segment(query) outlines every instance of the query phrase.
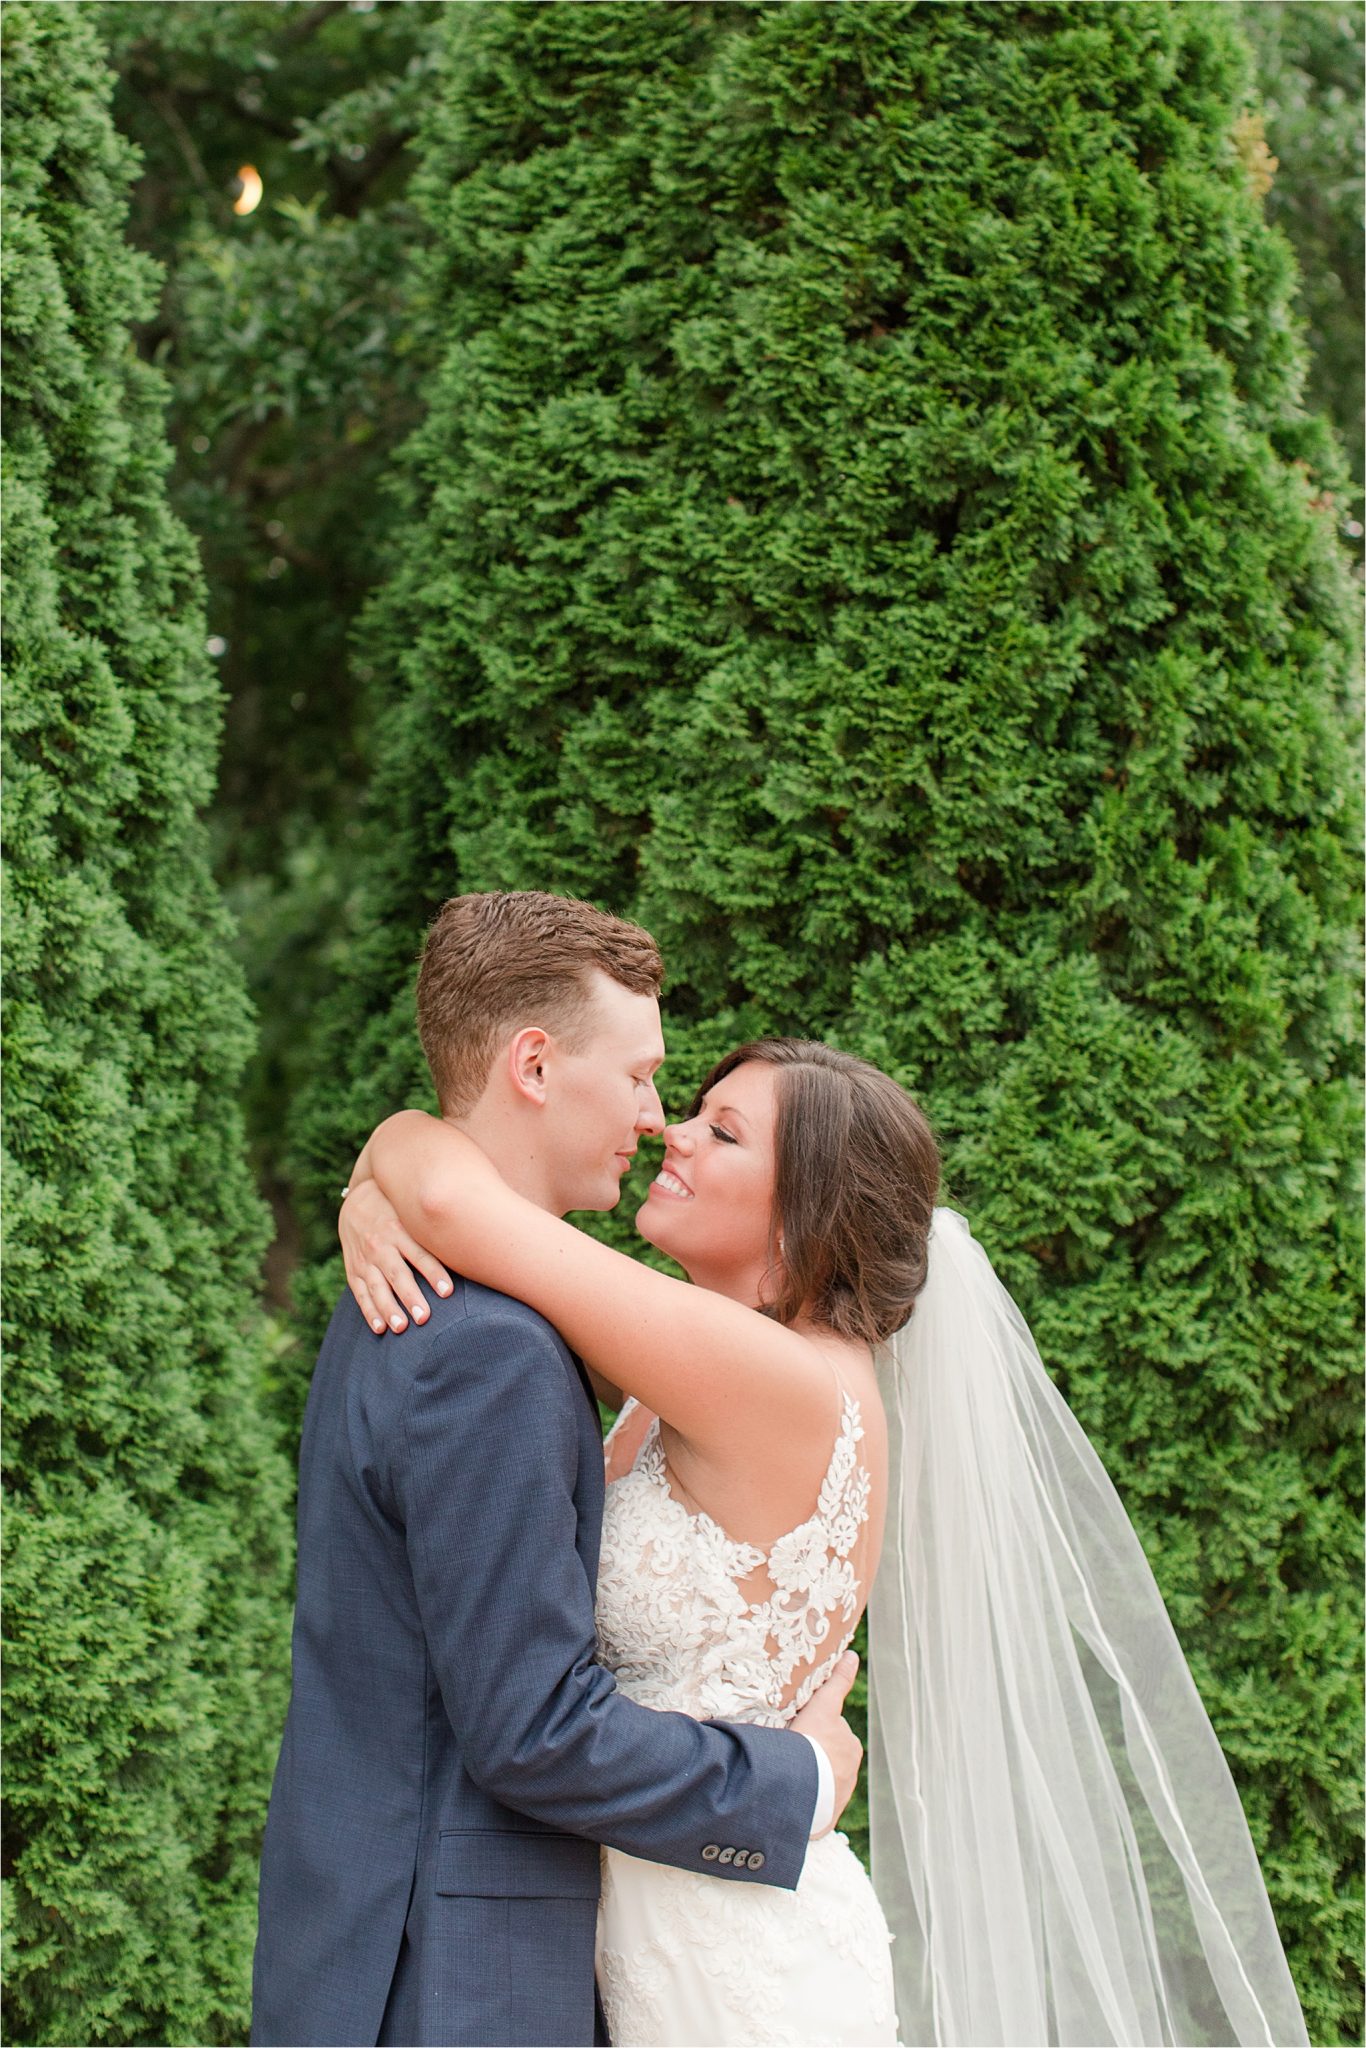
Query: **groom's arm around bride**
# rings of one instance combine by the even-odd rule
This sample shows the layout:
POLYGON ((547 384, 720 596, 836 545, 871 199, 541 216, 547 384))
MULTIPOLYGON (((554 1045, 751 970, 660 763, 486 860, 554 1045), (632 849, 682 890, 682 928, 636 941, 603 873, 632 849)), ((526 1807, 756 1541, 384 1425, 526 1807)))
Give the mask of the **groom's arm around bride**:
MULTIPOLYGON (((600 1844, 730 1881, 795 1885, 812 1825, 819 1773, 812 1745, 784 1730, 713 1724, 632 1704, 596 1662, 593 1610, 604 1484, 598 1415, 582 1368, 544 1319, 522 1304, 457 1279, 447 1299, 427 1291, 427 1316, 398 1342, 369 1328, 348 1294, 338 1306, 315 1369, 301 1449, 298 1580, 292 1701, 272 1797, 263 1861, 252 2036, 254 2043, 587 2043, 601 2037, 592 1984, 600 1844)), ((529 1143, 545 1207, 608 1207, 638 1133, 658 1126, 658 957, 646 935, 584 907, 544 897, 457 898, 434 927, 423 972, 429 998, 449 976, 461 1000, 436 1006, 438 1017, 492 1012, 497 1052, 480 1100, 515 1134, 499 1169, 522 1172, 529 1143), (532 1018, 574 1012, 573 1055, 521 1017, 536 991, 508 987, 531 950, 542 987, 532 1018), (531 1058, 529 1095, 503 1057, 511 1040, 531 1058)), ((847 1677, 820 1706, 842 1807, 857 1767, 857 1742, 838 1719, 847 1677)), ((430 1002, 423 1038, 432 1059, 430 1002)))

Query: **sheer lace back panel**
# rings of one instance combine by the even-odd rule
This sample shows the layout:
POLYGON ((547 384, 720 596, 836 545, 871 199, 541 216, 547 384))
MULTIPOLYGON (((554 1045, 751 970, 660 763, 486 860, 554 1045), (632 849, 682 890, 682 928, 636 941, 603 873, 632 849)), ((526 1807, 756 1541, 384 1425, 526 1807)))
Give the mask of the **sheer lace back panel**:
MULTIPOLYGON (((841 1384, 839 1421, 831 1457, 811 1516, 765 1549, 733 1539, 709 1514, 688 1508, 672 1491, 657 1419, 650 1422, 630 1469, 608 1483, 597 1601, 600 1654, 624 1690, 640 1703, 716 1718, 782 1725, 805 1704, 852 1639, 871 1575, 870 1474, 861 1449, 864 1433, 859 1403, 841 1384)), ((630 1430, 630 1403, 609 1438, 609 1450, 619 1431, 630 1430)))

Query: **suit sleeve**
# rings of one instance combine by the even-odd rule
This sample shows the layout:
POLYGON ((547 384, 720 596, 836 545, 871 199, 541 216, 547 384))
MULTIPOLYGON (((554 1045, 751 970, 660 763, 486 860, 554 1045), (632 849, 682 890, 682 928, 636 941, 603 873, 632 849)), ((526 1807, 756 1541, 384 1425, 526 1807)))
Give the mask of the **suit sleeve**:
POLYGON ((576 1548, 575 1481, 579 1451, 572 1389, 550 1332, 509 1305, 482 1308, 431 1333, 409 1391, 394 1482, 422 1622, 443 1698, 469 1773, 492 1797, 543 1822, 652 1860, 732 1879, 793 1887, 800 1874, 816 1797, 817 1769, 810 1744, 781 1730, 700 1721, 639 1706, 622 1695, 596 1657, 592 1587, 576 1548))

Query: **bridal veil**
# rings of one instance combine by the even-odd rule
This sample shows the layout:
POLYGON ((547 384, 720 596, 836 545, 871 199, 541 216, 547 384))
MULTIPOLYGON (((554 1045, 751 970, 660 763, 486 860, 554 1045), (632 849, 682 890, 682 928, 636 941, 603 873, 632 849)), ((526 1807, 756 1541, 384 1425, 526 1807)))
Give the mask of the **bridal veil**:
POLYGON ((1236 1789, 1134 1530, 1097 1456, 1046 1374, 1026 1324, 959 1214, 935 1211, 927 1280, 908 1324, 883 1349, 878 1362, 891 1437, 887 1539, 870 1606, 869 1744, 874 1882, 893 1932, 901 2040, 954 2048, 1034 2048, 1034 2044, 1253 2044, 1289 2048, 1308 2039, 1236 1789))

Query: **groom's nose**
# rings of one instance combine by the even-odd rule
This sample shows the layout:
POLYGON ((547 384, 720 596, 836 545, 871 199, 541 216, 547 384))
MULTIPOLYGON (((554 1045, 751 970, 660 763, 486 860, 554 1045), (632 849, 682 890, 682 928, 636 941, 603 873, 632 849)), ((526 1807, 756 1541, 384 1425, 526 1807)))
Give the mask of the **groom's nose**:
POLYGON ((640 1134, 658 1136, 664 1129, 665 1117, 657 1089, 652 1084, 643 1099, 636 1120, 636 1129, 640 1134))

